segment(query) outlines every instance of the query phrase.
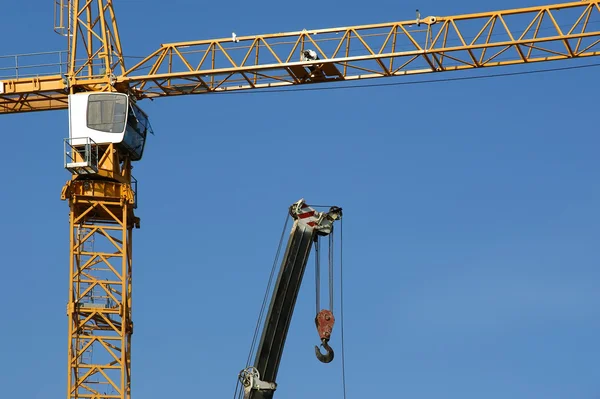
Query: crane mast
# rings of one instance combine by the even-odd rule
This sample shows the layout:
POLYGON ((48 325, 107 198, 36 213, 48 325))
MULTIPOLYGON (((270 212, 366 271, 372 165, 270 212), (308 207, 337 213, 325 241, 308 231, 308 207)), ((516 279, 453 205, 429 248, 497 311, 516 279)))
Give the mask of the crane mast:
MULTIPOLYGON (((132 308, 132 230, 134 226, 139 227, 139 219, 132 213, 135 206, 135 195, 130 184, 106 179, 76 179, 69 182, 63 190, 62 198, 68 200, 70 208, 70 286, 67 310, 69 325, 67 398, 130 398, 131 386, 131 336, 133 332, 132 308)), ((109 156, 104 161, 110 164, 109 156)))
MULTIPOLYGON (((253 35, 163 44, 132 67, 126 67, 112 0, 55 0, 55 31, 66 38, 68 51, 67 66, 54 73, 34 73, 0 78, 0 114, 69 109, 69 136, 65 141, 65 168, 72 174, 62 190, 61 198, 70 204, 70 289, 67 310, 69 329, 67 398, 131 399, 132 271, 132 231, 141 224, 134 212, 137 205, 137 182, 131 173, 132 163, 141 160, 148 135, 153 133, 148 118, 137 102, 144 99, 196 94, 208 94, 356 81, 586 58, 600 55, 600 30, 592 24, 600 15, 600 0, 586 0, 463 15, 417 17, 406 21, 323 29, 305 29, 293 32, 253 35)), ((256 390, 251 380, 274 383, 289 320, 278 320, 274 309, 270 314, 254 369, 248 375, 248 394, 261 398, 269 398, 269 390, 256 390)), ((299 283, 315 232, 297 223, 287 251, 298 251, 299 257, 284 268, 299 283)), ((280 287, 282 293, 273 308, 293 310, 297 286, 280 287)))
POLYGON ((63 77, 64 89, 70 93, 78 91, 117 91, 126 92, 127 88, 122 85, 115 85, 116 75, 122 75, 126 70, 116 18, 112 0, 96 0, 92 1, 74 0, 55 0, 55 32, 67 38, 67 72, 63 77))
MULTIPOLYGON (((125 69, 112 0, 83 1, 79 0, 57 0, 58 16, 54 29, 68 39, 68 72, 63 78, 64 87, 60 106, 67 104, 69 111, 69 138, 65 140, 65 168, 73 174, 62 190, 61 199, 68 201, 70 210, 70 289, 67 310, 69 325, 67 398, 127 399, 131 397, 131 339, 133 331, 132 306, 132 229, 140 226, 140 219, 133 214, 137 204, 137 182, 131 174, 131 162, 141 159, 146 135, 151 130, 145 114, 133 102, 125 84, 115 84, 115 73, 123 73, 125 69)), ((52 94, 46 101, 50 104, 56 104, 52 94)))

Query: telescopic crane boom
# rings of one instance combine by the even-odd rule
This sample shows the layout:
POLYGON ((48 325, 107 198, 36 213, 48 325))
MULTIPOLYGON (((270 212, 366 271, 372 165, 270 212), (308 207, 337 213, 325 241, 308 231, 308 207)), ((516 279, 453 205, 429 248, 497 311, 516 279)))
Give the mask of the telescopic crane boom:
MULTIPOLYGON (((254 366, 247 368, 240 373, 240 380, 244 388, 244 399, 271 399, 277 386, 275 382, 292 316, 310 253, 314 243, 319 237, 331 234, 334 222, 342 217, 342 208, 332 206, 328 212, 318 212, 306 204, 303 199, 290 206, 290 214, 294 221, 272 296, 255 359, 254 366)), ((327 350, 327 354, 319 358, 321 361, 328 362, 333 358, 333 352, 327 343, 331 334, 333 326, 333 317, 330 310, 322 310, 317 316, 316 322, 322 344, 327 350), (327 316, 321 318, 322 313, 327 316)))

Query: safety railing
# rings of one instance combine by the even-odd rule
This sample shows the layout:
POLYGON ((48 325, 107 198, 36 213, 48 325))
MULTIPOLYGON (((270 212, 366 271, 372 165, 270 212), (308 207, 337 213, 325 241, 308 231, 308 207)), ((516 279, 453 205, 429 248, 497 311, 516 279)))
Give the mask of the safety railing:
POLYGON ((133 191, 134 195, 134 206, 133 204, 134 209, 137 209, 138 197, 138 183, 137 179, 134 178, 136 177, 131 176, 131 187, 133 191))
POLYGON ((98 147, 92 139, 88 137, 81 138, 66 138, 64 141, 64 167, 73 174, 93 174, 98 172, 98 147))
POLYGON ((54 52, 46 52, 0 56, 0 80, 6 80, 22 78, 39 77, 57 75, 62 75, 66 74, 68 70, 67 65, 67 51, 56 51, 54 52))

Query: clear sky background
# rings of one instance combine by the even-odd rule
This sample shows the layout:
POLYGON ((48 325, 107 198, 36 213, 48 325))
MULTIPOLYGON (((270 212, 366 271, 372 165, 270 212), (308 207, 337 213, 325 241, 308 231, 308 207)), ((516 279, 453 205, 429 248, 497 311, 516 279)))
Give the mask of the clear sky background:
MULTIPOLYGON (((156 135, 149 140, 143 161, 135 165, 142 228, 134 232, 134 270, 133 398, 143 399, 174 398, 232 398, 239 369, 244 367, 287 207, 303 196, 310 203, 339 205, 344 208, 344 272, 347 398, 476 399, 600 398, 600 290, 600 207, 598 111, 598 68, 560 72, 444 83, 342 90, 169 98, 141 104, 150 116, 156 135)), ((70 175, 63 167, 63 138, 69 136, 66 111, 1 116, 0 122, 3 150, 0 159, 2 178, 0 246, 2 316, 0 320, 0 382, 2 398, 53 399, 66 397, 69 224, 67 203, 60 201, 61 188, 70 175)), ((148 1, 114 0, 126 55, 146 55, 165 42, 276 32, 412 19, 416 7, 425 15, 448 15, 541 4, 541 0, 524 3, 516 0, 400 2, 396 1, 319 3, 230 1, 201 3, 192 0, 148 1)), ((315 359, 313 263, 311 259, 300 295, 279 373, 277 398, 342 398, 341 356, 326 366, 315 359)), ((66 49, 65 41, 52 32, 52 0, 3 3, 1 55, 66 49)), ((529 70, 583 64, 583 62, 533 65, 529 70)), ((330 343, 341 354, 340 322, 330 343)), ((524 70, 517 67, 483 70, 482 74, 524 70)))

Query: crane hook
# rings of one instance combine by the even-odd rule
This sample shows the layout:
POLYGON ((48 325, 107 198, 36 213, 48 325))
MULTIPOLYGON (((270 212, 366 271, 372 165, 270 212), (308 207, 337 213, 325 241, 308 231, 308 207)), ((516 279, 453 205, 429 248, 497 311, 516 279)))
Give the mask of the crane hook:
POLYGON ((321 346, 325 348, 326 352, 325 354, 321 353, 319 347, 315 345, 315 353, 318 360, 324 363, 330 363, 334 358, 334 352, 332 348, 328 345, 328 339, 323 338, 321 346))
POLYGON ((335 320, 333 313, 329 310, 324 309, 319 312, 316 317, 315 321, 321 342, 321 346, 325 348, 326 352, 325 354, 321 353, 319 347, 315 345, 315 353, 318 360, 324 363, 328 363, 332 361, 334 357, 334 353, 328 342, 331 336, 332 331, 335 320))

